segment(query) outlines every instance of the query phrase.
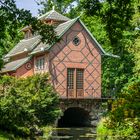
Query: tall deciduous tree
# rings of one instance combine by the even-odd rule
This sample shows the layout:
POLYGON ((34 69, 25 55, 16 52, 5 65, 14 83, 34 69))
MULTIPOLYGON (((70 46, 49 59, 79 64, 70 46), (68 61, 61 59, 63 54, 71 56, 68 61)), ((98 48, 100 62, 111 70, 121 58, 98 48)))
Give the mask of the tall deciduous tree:
POLYGON ((130 0, 126 1, 118 0, 102 0, 104 1, 96 0, 91 0, 85 1, 87 0, 81 0, 81 7, 83 7, 85 12, 87 16, 93 16, 101 19, 101 25, 104 25, 104 29, 106 33, 105 41, 109 41, 108 46, 104 45, 107 43, 101 45, 106 48, 106 50, 110 49, 110 53, 111 52, 120 56, 120 59, 116 59, 110 58, 104 60, 104 65, 103 70, 104 68, 103 77, 103 83, 104 89, 106 89, 105 93, 109 92, 111 92, 106 90, 110 88, 112 89, 110 90, 117 90, 119 93, 122 88, 124 84, 128 82, 128 79, 132 78, 133 74, 134 61, 133 60, 134 54, 128 50, 132 47, 135 40, 136 36, 138 36, 138 32, 136 31, 135 30, 135 26, 131 22, 133 17, 135 13, 135 8, 139 6, 134 3, 137 1, 130 0))
POLYGON ((77 0, 42 0, 39 2, 37 3, 43 6, 42 10, 40 10, 38 11, 42 14, 43 12, 43 14, 51 10, 52 10, 53 6, 55 6, 56 10, 57 10, 61 13, 66 13, 67 9, 71 7, 72 5, 73 7, 73 2, 77 0))
POLYGON ((55 10, 62 14, 66 14, 68 17, 72 18, 77 15, 77 10, 76 12, 75 6, 76 8, 78 4, 79 6, 79 0, 40 0, 42 1, 38 1, 38 4, 43 6, 41 10, 39 10, 40 15, 41 14, 44 14, 49 11, 53 9, 53 5, 55 8, 55 10))

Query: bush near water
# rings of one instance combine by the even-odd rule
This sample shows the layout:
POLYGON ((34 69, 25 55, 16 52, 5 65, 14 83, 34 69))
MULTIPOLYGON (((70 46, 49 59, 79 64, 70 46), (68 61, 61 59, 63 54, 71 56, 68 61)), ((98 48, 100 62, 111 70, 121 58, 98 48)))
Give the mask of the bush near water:
POLYGON ((23 79, 25 78, 20 78, 18 79, 13 77, 7 76, 3 76, 1 77, 0 86, 0 130, 12 133, 12 134, 24 137, 38 135, 42 135, 42 132, 41 127, 45 126, 49 124, 54 123, 55 119, 59 116, 60 112, 58 95, 50 83, 49 76, 48 74, 42 75, 37 74, 37 75, 23 79))
POLYGON ((119 96, 118 99, 112 102, 112 108, 110 112, 109 111, 108 116, 104 117, 100 122, 97 129, 97 133, 99 137, 98 140, 103 140, 107 139, 112 140, 112 139, 117 140, 140 140, 140 79, 135 79, 131 81, 130 81, 124 88, 122 92, 119 96))

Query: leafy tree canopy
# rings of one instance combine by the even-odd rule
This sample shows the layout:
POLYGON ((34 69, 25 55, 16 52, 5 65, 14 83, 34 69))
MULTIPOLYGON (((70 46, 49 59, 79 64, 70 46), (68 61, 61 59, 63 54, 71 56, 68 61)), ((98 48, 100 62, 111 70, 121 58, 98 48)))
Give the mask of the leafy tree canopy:
POLYGON ((40 10, 38 11, 42 14, 43 12, 43 14, 53 9, 53 5, 54 6, 56 10, 62 14, 67 13, 67 11, 71 10, 73 7, 75 2, 78 2, 78 0, 42 0, 38 2, 38 4, 43 6, 44 7, 40 10))
POLYGON ((88 27, 92 32, 95 36, 99 42, 107 51, 111 52, 120 56, 120 59, 107 58, 103 59, 103 79, 103 93, 108 94, 106 93, 111 93, 111 95, 113 91, 119 93, 126 82, 133 77, 133 67, 135 66, 134 57, 136 50, 133 54, 130 50, 134 45, 135 40, 139 35, 139 30, 135 30, 139 25, 138 19, 139 11, 139 2, 136 0, 130 0, 126 1, 118 0, 102 0, 104 1, 96 0, 80 0, 81 4, 80 5, 81 9, 83 8, 84 15, 85 15, 83 19, 88 26, 88 27), (90 24, 95 22, 93 20, 97 21, 98 25, 96 24, 90 24), (100 36, 98 32, 101 32, 100 36), (102 29, 99 31, 98 28, 102 29), (100 18, 100 22, 98 22, 99 20, 100 18), (102 38, 102 40, 99 39, 102 38))

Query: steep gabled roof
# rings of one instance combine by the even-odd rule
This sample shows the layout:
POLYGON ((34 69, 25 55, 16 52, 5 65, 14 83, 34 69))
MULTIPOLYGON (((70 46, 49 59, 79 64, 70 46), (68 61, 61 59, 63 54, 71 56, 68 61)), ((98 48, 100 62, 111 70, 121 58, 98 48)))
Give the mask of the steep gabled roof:
MULTIPOLYGON (((47 44, 43 44, 41 41, 41 35, 40 37, 39 35, 29 39, 24 39, 19 42, 6 56, 7 57, 13 56, 17 54, 24 53, 22 52, 27 51, 31 53, 29 54, 34 54, 46 51, 49 51, 50 48, 56 44, 51 45, 47 44)), ((55 29, 56 32, 58 37, 61 38, 74 24, 78 21, 83 27, 89 35, 94 42, 96 47, 100 50, 101 54, 102 55, 109 56, 117 58, 119 58, 119 56, 107 53, 104 50, 101 46, 97 41, 86 27, 82 21, 78 18, 73 19, 63 23, 59 24, 55 29)), ((31 57, 27 57, 22 59, 21 59, 11 62, 7 63, 4 68, 3 68, 1 72, 3 73, 16 70, 17 69, 31 59, 29 58, 31 57)))
MULTIPOLYGON (((41 41, 41 36, 35 36, 35 37, 28 39, 24 39, 19 42, 5 57, 8 57, 13 56, 17 54, 24 53, 22 52, 27 51, 31 53, 31 54, 35 54, 41 52, 49 50, 54 44, 50 46, 49 44, 43 44, 41 41)), ((114 57, 118 57, 118 56, 111 54, 105 52, 104 50, 94 37, 87 28, 84 24, 79 18, 80 17, 73 19, 63 23, 59 24, 55 29, 57 35, 60 39, 72 26, 73 25, 74 25, 78 20, 79 22, 87 32, 90 36, 94 42, 97 48, 101 51, 101 55, 104 55, 114 57)))
POLYGON ((19 42, 5 57, 7 57, 14 56, 14 55, 22 53, 26 51, 29 52, 40 42, 40 38, 42 37, 38 36, 35 36, 35 37, 28 39, 24 39, 19 42))
MULTIPOLYGON (((77 17, 76 19, 73 19, 63 23, 59 25, 55 28, 56 35, 57 35, 60 39, 62 35, 77 21, 77 17)), ((51 46, 49 44, 45 44, 41 43, 36 47, 35 47, 31 53, 32 54, 33 54, 43 51, 48 50, 51 46)))
POLYGON ((55 30, 58 36, 60 37, 73 25, 77 20, 77 18, 70 20, 59 25, 57 27, 55 30))
MULTIPOLYGON (((41 39, 41 35, 40 37, 39 35, 28 39, 24 39, 19 42, 5 57, 9 57, 22 53, 26 51, 28 52, 35 53, 41 51, 41 49, 42 47, 46 49, 49 47, 49 44, 43 44, 42 42, 40 46, 41 39)), ((61 37, 61 34, 66 32, 64 31, 69 28, 69 27, 74 24, 77 19, 78 18, 74 19, 73 19, 63 23, 57 26, 54 30, 56 31, 56 35, 59 37, 61 37)))
MULTIPOLYGON (((78 16, 77 18, 70 20, 59 25, 57 27, 55 30, 59 38, 61 38, 72 26, 73 25, 78 21, 80 22, 80 23, 90 36, 94 42, 97 48, 101 51, 101 55, 109 56, 112 57, 119 58, 119 56, 107 53, 105 51, 94 37, 87 28, 84 24, 79 18, 78 16)), ((49 44, 44 45, 42 42, 40 45, 39 45, 34 49, 33 50, 31 53, 31 54, 35 54, 39 52, 48 51, 54 44, 50 46, 49 44)))
POLYGON ((71 20, 67 17, 62 15, 54 10, 52 10, 39 17, 37 18, 40 20, 51 20, 49 19, 53 20, 62 21, 66 21, 71 20))
POLYGON ((14 71, 30 60, 31 57, 28 57, 14 61, 8 63, 4 65, 4 69, 3 67, 2 70, 0 72, 4 73, 12 71, 14 71))

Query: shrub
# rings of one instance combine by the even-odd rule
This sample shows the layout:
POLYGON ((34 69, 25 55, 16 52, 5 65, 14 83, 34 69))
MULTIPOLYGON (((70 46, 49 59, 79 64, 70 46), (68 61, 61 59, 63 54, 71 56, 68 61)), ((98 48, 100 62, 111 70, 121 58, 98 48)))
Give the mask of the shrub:
POLYGON ((126 120, 122 121, 124 122, 118 123, 116 127, 109 128, 107 124, 108 122, 109 120, 110 122, 109 118, 105 119, 106 118, 102 119, 98 125, 97 130, 97 140, 110 140, 114 139, 115 140, 139 140, 139 137, 140 139, 137 129, 133 126, 137 124, 135 123, 138 123, 138 120, 136 119, 130 120, 132 119, 126 120))
POLYGON ((42 75, 37 74, 37 75, 23 79, 19 79, 12 77, 7 76, 3 76, 0 85, 0 129, 4 130, 11 131, 16 134, 20 135, 25 136, 33 135, 41 132, 39 128, 44 125, 46 125, 54 122, 57 117, 58 117, 60 113, 59 104, 59 100, 58 95, 51 84, 50 83, 49 76, 48 74, 42 75))
POLYGON ((109 136, 111 136, 110 139, 114 139, 125 140, 125 139, 130 140, 139 140, 140 138, 140 79, 133 79, 135 80, 131 80, 124 88, 118 99, 114 101, 113 102, 111 111, 108 113, 108 117, 105 118, 100 122, 98 127, 97 130, 98 135, 103 135, 101 138, 101 140, 105 140, 107 137, 109 140, 109 136))
POLYGON ((139 119, 140 115, 140 79, 135 79, 137 80, 130 81, 124 88, 122 92, 117 100, 113 102, 112 106, 111 115, 112 119, 118 121, 124 120, 126 118, 133 118, 138 117, 139 119))

